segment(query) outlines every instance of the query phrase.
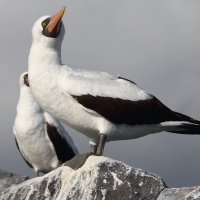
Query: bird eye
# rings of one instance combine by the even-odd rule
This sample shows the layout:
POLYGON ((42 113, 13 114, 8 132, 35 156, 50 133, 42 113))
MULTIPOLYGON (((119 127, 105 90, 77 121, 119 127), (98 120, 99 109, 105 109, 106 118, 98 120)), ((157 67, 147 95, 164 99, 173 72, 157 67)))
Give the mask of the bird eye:
POLYGON ((44 27, 48 24, 46 22, 42 22, 42 27, 44 27))
POLYGON ((28 78, 28 75, 26 74, 23 76, 24 80, 28 78))

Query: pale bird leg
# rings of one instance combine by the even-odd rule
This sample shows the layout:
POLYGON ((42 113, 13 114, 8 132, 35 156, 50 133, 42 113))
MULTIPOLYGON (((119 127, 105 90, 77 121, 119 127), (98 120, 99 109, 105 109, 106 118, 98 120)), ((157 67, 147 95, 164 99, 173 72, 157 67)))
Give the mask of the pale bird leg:
POLYGON ((96 154, 98 156, 102 156, 103 154, 105 144, 106 140, 106 135, 104 134, 100 134, 100 141, 98 145, 98 148, 96 154))
POLYGON ((35 177, 38 177, 39 175, 39 174, 38 170, 35 170, 35 177))
POLYGON ((96 154, 97 150, 97 145, 95 144, 90 144, 90 152, 96 154))

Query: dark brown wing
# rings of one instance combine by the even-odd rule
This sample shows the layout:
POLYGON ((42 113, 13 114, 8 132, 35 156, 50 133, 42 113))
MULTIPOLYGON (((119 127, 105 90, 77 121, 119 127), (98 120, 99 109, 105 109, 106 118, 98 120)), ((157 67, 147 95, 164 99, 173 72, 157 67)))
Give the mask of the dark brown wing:
POLYGON ((75 156, 75 153, 71 147, 66 140, 66 139, 61 136, 58 132, 57 128, 53 126, 46 122, 47 132, 50 139, 53 144, 55 151, 57 156, 60 161, 64 162, 71 159, 75 156))
POLYGON ((33 168, 33 166, 24 158, 22 153, 21 152, 19 147, 18 144, 16 137, 15 138, 15 142, 18 149, 21 155, 27 164, 30 168, 33 168))
POLYGON ((75 100, 83 106, 96 112, 110 121, 116 124, 123 124, 134 125, 139 124, 137 125, 148 124, 158 124, 165 121, 182 121, 182 117, 176 113, 171 110, 163 104, 156 98, 153 95, 151 99, 149 99, 136 101, 126 100, 118 98, 105 97, 97 96, 93 96, 88 94, 88 95, 77 96, 71 95, 75 100))

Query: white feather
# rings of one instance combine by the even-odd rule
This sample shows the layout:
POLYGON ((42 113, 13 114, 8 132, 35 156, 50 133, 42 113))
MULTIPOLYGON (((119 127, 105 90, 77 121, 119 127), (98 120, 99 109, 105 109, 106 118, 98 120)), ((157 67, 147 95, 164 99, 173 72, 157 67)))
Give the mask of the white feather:
MULTIPOLYGON (((47 134, 46 129, 46 122, 58 129, 58 133, 64 138, 68 141, 68 143, 72 148, 77 155, 78 151, 75 146, 70 136, 65 130, 59 121, 55 119, 50 115, 42 110, 34 99, 30 90, 30 88, 25 85, 23 81, 23 76, 28 72, 24 72, 20 77, 20 96, 17 107, 17 115, 15 119, 13 130, 15 136, 19 147, 20 151, 25 159, 32 165, 35 171, 48 172, 57 167, 61 164, 57 157, 54 147, 47 134)), ((62 153, 67 153, 66 151, 62 153)))
POLYGON ((103 133, 107 135, 107 141, 127 139, 132 139, 153 133, 168 130, 168 125, 163 126, 159 124, 151 125, 142 125, 130 126, 125 124, 117 125, 109 121, 105 118, 97 113, 79 104, 72 96, 73 95, 77 96, 90 94, 95 97, 97 96, 106 97, 119 98, 125 100, 136 101, 150 99, 154 97, 141 89, 136 85, 130 82, 104 72, 94 72, 63 65, 61 59, 61 46, 65 31, 63 23, 59 34, 57 38, 51 38, 45 37, 42 33, 41 23, 45 18, 44 16, 37 21, 33 27, 32 36, 33 34, 33 41, 29 56, 29 74, 32 92, 34 97, 42 108, 61 121, 87 136, 91 143, 99 143, 99 133, 103 133))

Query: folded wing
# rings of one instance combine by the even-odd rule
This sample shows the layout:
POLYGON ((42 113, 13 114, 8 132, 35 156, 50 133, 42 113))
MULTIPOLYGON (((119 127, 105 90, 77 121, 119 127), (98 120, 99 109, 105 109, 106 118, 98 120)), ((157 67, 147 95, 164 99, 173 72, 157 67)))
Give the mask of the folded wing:
POLYGON ((171 110, 163 104, 155 97, 149 94, 140 88, 134 83, 126 79, 120 78, 113 80, 106 78, 91 78, 80 76, 70 76, 68 80, 68 84, 66 87, 66 84, 62 85, 63 91, 64 93, 74 99, 78 103, 84 107, 95 112, 104 117, 108 120, 116 124, 140 125, 145 124, 159 124, 166 121, 182 121, 182 117, 176 113, 171 110))

